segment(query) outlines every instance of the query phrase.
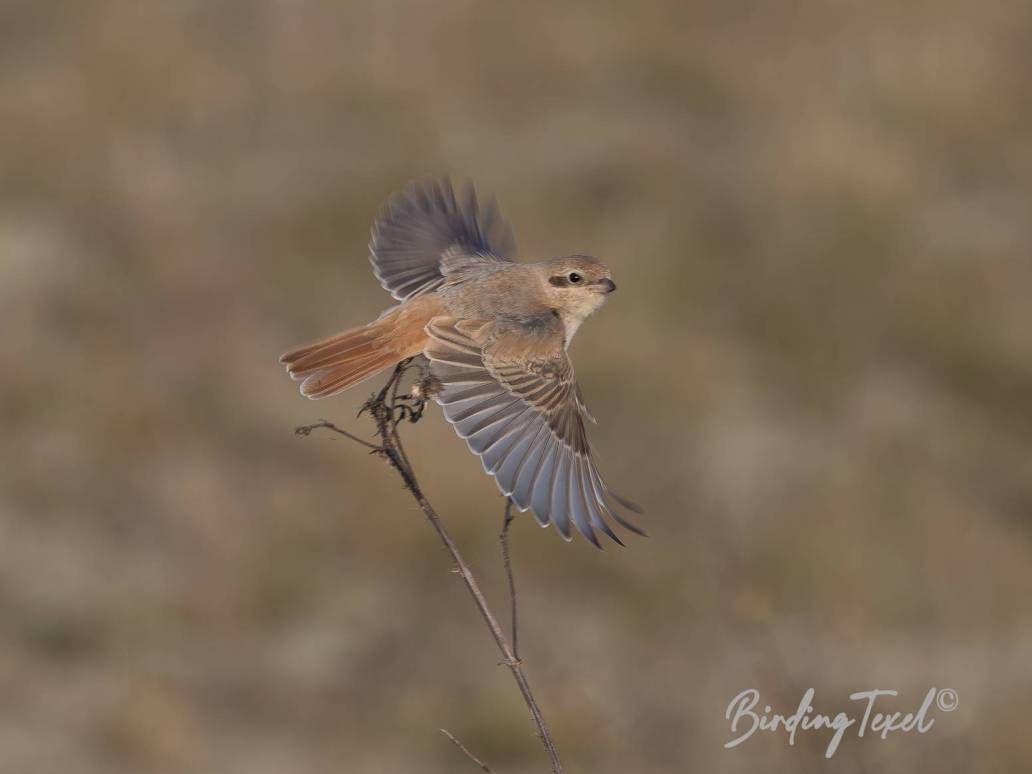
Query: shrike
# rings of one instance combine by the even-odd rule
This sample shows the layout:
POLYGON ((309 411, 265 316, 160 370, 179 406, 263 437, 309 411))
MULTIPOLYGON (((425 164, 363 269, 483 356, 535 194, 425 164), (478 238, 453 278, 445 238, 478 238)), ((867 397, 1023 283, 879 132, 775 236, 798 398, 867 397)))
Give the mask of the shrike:
POLYGON ((621 515, 620 508, 641 512, 606 486, 592 459, 584 425, 585 418, 593 420, 585 405, 566 350, 579 327, 616 289, 608 268, 594 257, 571 255, 529 264, 513 263, 514 243, 511 230, 491 198, 481 210, 472 187, 468 186, 457 195, 448 179, 413 185, 389 199, 374 223, 369 248, 374 274, 398 302, 370 323, 290 351, 281 358, 292 378, 301 381, 301 394, 313 399, 331 396, 412 356, 425 355, 442 388, 435 398, 449 421, 520 511, 532 509, 542 527, 552 523, 567 540, 571 539, 571 523, 597 547, 596 528, 620 544, 607 518, 638 534, 645 534, 621 515))

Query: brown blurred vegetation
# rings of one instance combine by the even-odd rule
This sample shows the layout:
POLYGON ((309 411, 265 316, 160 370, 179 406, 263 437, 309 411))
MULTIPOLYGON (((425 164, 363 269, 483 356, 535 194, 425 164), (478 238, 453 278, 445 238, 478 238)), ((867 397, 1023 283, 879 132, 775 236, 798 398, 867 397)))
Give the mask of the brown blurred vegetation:
MULTIPOLYGON (((350 423, 367 390, 317 405, 303 401, 275 360, 287 346, 367 320, 389 303, 366 264, 367 227, 384 197, 411 179, 449 173, 498 194, 526 259, 583 250, 609 261, 621 291, 582 331, 572 353, 598 425, 592 436, 612 485, 644 502, 652 538, 600 553, 518 520, 514 536, 528 671, 571 772, 1021 771, 1032 758, 1032 614, 1032 259, 1032 7, 1024 1, 923 3, 540 2, 7 2, 0 3, 0 413, 0 772, 463 772, 473 768, 436 730, 444 725, 503 773, 543 771, 545 762, 517 693, 431 531, 392 473, 355 445, 326 436, 295 440, 292 426, 322 417, 350 423), (956 688, 961 706, 922 737, 845 739, 832 762, 822 759, 827 734, 765 735, 727 752, 726 704, 745 687, 789 712, 811 685, 820 711, 845 709, 852 690, 897 688, 907 709, 931 686, 956 688)), ((496 541, 502 505, 492 483, 435 411, 405 436, 427 489, 500 607, 504 592, 496 541)))

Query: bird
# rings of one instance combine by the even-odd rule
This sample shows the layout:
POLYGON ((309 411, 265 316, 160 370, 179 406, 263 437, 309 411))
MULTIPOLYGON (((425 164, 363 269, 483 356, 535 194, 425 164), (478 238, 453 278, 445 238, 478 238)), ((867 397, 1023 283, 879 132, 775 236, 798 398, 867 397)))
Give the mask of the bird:
POLYGON ((582 323, 605 303, 617 287, 606 264, 588 255, 566 255, 532 263, 515 263, 515 240, 492 195, 481 204, 470 182, 456 188, 447 177, 414 183, 389 197, 373 223, 368 251, 375 276, 397 302, 372 322, 291 350, 279 358, 304 395, 312 399, 328 398, 409 358, 425 357, 437 387, 434 397, 447 420, 495 480, 500 490, 521 511, 532 510, 541 527, 554 526, 566 541, 572 540, 572 526, 595 547, 601 548, 596 531, 623 545, 609 520, 634 533, 646 535, 623 511, 642 512, 638 506, 612 491, 599 475, 586 434, 585 420, 594 422, 578 385, 567 349, 582 323))

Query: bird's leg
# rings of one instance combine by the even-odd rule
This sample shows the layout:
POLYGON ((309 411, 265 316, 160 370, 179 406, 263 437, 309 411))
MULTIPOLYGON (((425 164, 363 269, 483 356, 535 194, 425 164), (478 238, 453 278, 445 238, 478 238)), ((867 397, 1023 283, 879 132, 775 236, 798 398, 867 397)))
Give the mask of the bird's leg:
POLYGON ((440 381, 421 363, 409 362, 405 364, 404 372, 412 368, 418 369, 419 377, 412 385, 407 393, 399 393, 401 378, 391 385, 391 403, 393 410, 393 420, 395 425, 405 420, 414 423, 419 421, 422 417, 429 399, 440 392, 442 388, 440 381))
POLYGON ((402 402, 401 408, 406 419, 413 423, 418 422, 422 417, 428 402, 443 389, 439 379, 422 366, 418 366, 422 374, 418 380, 414 382, 408 394, 403 396, 399 396, 398 400, 402 402))
POLYGON ((367 412, 374 418, 378 426, 390 424, 394 427, 406 420, 412 423, 418 422, 423 416, 428 400, 440 392, 443 388, 438 378, 431 373, 428 368, 413 362, 415 358, 409 358, 400 362, 383 388, 368 399, 360 409, 359 416, 367 412), (418 380, 413 383, 408 393, 401 393, 400 389, 406 373, 412 368, 417 368, 420 373, 418 380))
POLYGON ((368 411, 377 423, 378 427, 383 423, 393 421, 398 386, 411 363, 412 357, 398 363, 389 379, 380 391, 370 396, 358 412, 358 417, 368 411))

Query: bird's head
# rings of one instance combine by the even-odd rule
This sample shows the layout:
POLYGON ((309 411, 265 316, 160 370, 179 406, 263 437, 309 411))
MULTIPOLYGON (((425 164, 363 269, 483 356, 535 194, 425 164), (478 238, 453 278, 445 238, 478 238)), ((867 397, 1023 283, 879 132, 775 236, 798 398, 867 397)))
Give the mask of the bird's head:
POLYGON ((539 264, 546 299, 550 306, 557 311, 567 328, 567 344, 581 323, 604 303, 609 295, 616 287, 605 264, 590 256, 572 255, 547 260, 539 264))

